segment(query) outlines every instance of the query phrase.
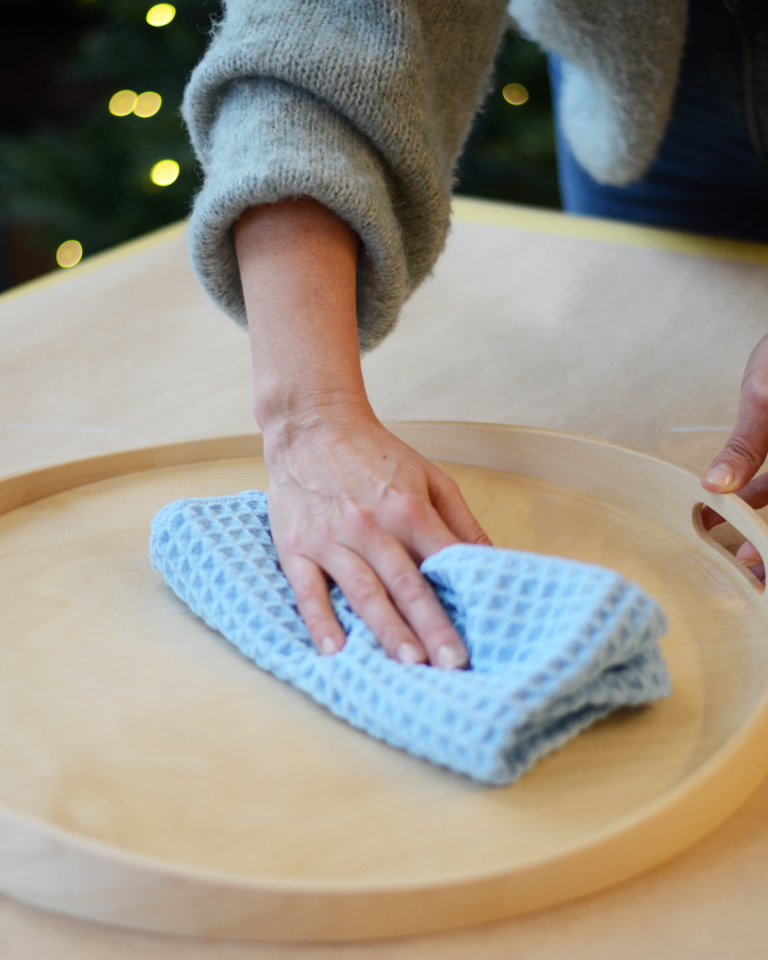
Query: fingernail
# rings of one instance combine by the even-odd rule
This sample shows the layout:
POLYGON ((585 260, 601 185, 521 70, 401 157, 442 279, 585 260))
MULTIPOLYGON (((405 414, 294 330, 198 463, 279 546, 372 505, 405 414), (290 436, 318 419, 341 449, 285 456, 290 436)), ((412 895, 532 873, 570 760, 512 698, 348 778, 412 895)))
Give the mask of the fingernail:
POLYGON ((442 669, 449 670, 464 666, 467 661, 466 654, 455 647, 446 644, 438 649, 436 656, 436 666, 442 669))
POLYGON ((324 638, 320 641, 319 648, 320 652, 324 655, 331 655, 337 653, 340 647, 336 640, 329 636, 324 638))
POLYGON ((721 488, 726 493, 734 483, 735 479, 734 473, 728 465, 724 463, 718 463, 707 474, 705 478, 706 482, 721 488))
POLYGON ((423 663, 424 659, 422 652, 412 644, 408 643, 402 643, 397 650, 396 655, 397 659, 402 663, 409 664, 423 663))

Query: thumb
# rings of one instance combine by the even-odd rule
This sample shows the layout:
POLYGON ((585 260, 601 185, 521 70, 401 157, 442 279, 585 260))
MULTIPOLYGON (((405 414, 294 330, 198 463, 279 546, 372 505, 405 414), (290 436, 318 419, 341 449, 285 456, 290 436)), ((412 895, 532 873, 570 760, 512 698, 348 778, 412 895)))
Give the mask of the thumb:
POLYGON ((701 481, 703 487, 714 492, 725 493, 741 489, 753 478, 763 463, 768 452, 768 337, 764 337, 755 349, 749 359, 742 384, 736 424, 723 449, 708 467, 701 481))

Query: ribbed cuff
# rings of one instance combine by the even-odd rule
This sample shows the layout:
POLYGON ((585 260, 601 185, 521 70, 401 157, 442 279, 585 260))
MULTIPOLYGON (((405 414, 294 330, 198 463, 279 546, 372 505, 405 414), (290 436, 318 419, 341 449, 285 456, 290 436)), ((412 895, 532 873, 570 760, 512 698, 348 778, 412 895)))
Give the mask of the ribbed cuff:
POLYGON ((328 207, 355 230, 361 241, 357 294, 359 339, 361 351, 375 346, 393 327, 410 287, 400 227, 395 217, 384 171, 372 147, 349 123, 315 97, 280 81, 245 79, 231 85, 221 103, 205 151, 210 160, 205 173, 205 183, 195 201, 187 236, 193 267, 208 294, 221 309, 242 325, 245 321, 245 308, 231 227, 248 208, 290 197, 308 196, 328 207))

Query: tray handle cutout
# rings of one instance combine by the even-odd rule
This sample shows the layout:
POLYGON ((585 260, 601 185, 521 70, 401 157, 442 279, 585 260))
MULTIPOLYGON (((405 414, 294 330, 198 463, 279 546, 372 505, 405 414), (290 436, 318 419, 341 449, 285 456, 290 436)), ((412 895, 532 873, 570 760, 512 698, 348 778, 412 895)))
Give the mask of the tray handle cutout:
MULTIPOLYGON (((734 554, 731 550, 712 535, 712 530, 721 524, 708 529, 705 524, 703 516, 704 509, 708 508, 719 513, 716 506, 699 502, 694 505, 692 513, 692 522, 696 532, 703 542, 716 552, 727 559, 750 584, 758 594, 765 595, 765 583, 754 574, 751 569, 737 562, 734 554)), ((729 516, 723 518, 723 522, 727 524, 745 539, 750 541, 758 552, 765 568, 765 558, 768 554, 768 544, 763 537, 759 535, 757 530, 749 528, 752 524, 747 525, 738 521, 743 518, 729 509, 729 516)))

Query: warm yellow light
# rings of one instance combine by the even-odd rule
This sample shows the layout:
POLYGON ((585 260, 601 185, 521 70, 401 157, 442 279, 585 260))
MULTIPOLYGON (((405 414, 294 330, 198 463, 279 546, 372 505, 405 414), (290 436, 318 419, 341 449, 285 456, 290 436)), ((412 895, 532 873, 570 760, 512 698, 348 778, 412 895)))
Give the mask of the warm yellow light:
POLYGON ((147 13, 146 19, 149 24, 155 27, 161 27, 170 23, 175 18, 176 10, 173 5, 166 3, 160 3, 151 7, 147 13))
POLYGON ((109 109, 110 113, 116 116, 125 116, 132 113, 137 102, 137 94, 131 90, 121 90, 113 95, 109 102, 109 109))
POLYGON ((510 83, 505 86, 502 91, 502 95, 507 102, 513 105, 521 105, 528 101, 529 97, 528 90, 522 85, 518 83, 510 83))
POLYGON ((83 253, 82 245, 76 240, 68 240, 60 245, 56 252, 56 260, 59 266, 63 268, 69 268, 74 266, 81 260, 83 253))
POLYGON ((147 118, 153 116, 159 111, 162 103, 162 99, 160 95, 154 92, 147 91, 141 94, 137 97, 133 111, 138 117, 147 118))
POLYGON ((165 187, 173 183, 179 175, 180 169, 178 163, 173 160, 168 159, 160 161, 153 166, 150 173, 150 178, 153 183, 159 186, 165 187))

